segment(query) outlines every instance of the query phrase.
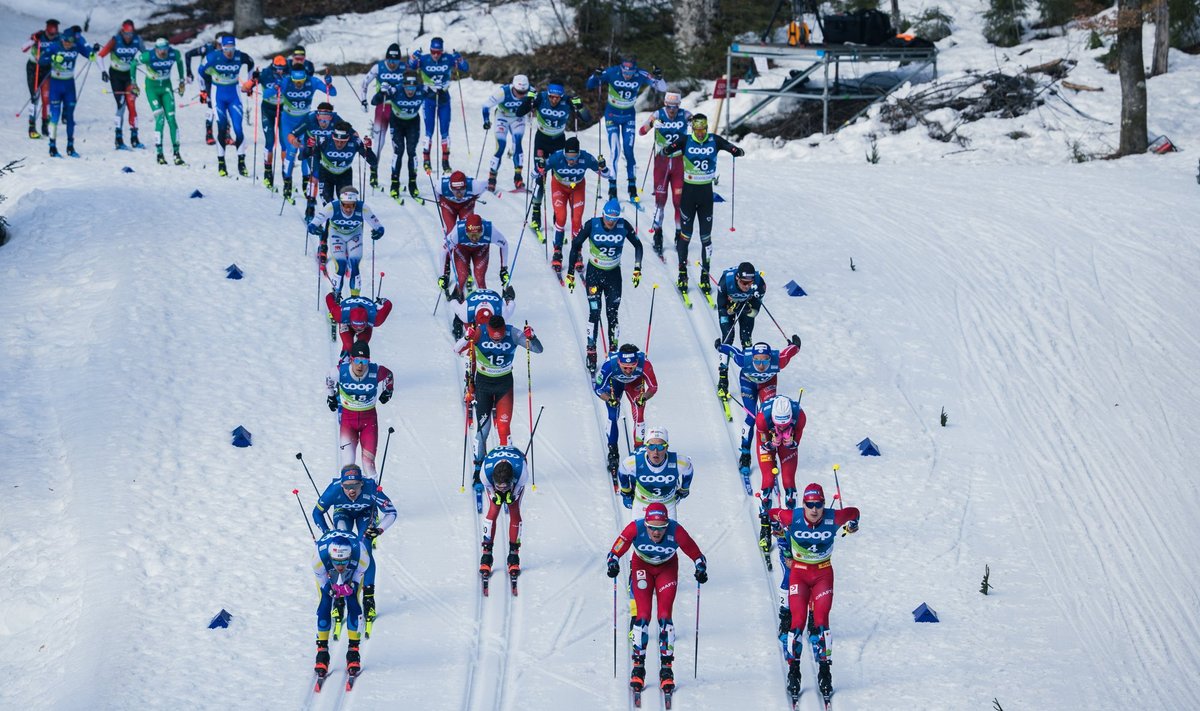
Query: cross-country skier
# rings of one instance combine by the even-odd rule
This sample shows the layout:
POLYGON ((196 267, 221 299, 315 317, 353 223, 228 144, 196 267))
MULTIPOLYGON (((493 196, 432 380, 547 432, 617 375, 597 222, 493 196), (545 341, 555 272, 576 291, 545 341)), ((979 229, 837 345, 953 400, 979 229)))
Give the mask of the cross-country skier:
POLYGON ((469 325, 463 338, 454 343, 454 351, 460 355, 469 351, 469 373, 472 375, 466 396, 468 403, 474 401, 477 430, 474 452, 474 471, 477 478, 484 457, 485 447, 493 419, 496 423, 500 444, 506 446, 509 442, 513 395, 513 379, 512 372, 517 346, 523 347, 534 353, 542 353, 543 345, 527 324, 522 331, 507 324, 502 315, 494 313, 484 327, 469 325))
POLYGON ((507 267, 508 253, 508 240, 493 223, 473 212, 455 225, 444 237, 443 254, 443 272, 438 281, 439 287, 444 290, 450 289, 450 268, 453 261, 455 279, 452 293, 456 293, 459 298, 467 294, 469 279, 472 274, 476 288, 486 288, 486 275, 490 258, 490 248, 494 245, 499 249, 501 265, 499 275, 502 286, 508 286, 509 274, 507 267))
POLYGON ((28 42, 22 46, 22 51, 30 53, 26 67, 27 83, 30 96, 28 120, 29 138, 36 139, 49 134, 49 81, 52 54, 46 50, 59 39, 60 22, 55 19, 47 19, 44 29, 32 33, 28 42), (39 104, 41 109, 41 132, 37 132, 36 121, 39 104))
POLYGON ((672 668, 675 636, 672 616, 673 602, 678 589, 678 549, 695 561, 695 579, 702 584, 708 580, 706 560, 698 546, 681 524, 669 518, 667 507, 660 503, 652 503, 646 508, 645 518, 628 523, 613 544, 607 556, 607 575, 615 579, 620 571, 619 560, 627 550, 633 550, 630 566, 630 585, 635 607, 632 653, 633 666, 630 687, 639 693, 645 685, 645 656, 649 641, 649 627, 651 612, 656 598, 659 635, 660 667, 660 688, 669 693, 674 687, 672 668))
POLYGON ((598 160, 586 151, 581 150, 578 138, 573 136, 564 141, 564 147, 550 156, 545 167, 551 187, 550 192, 554 215, 554 250, 552 265, 555 259, 561 265, 562 253, 568 210, 570 211, 572 239, 581 228, 583 212, 586 199, 586 172, 593 169, 600 178, 611 178, 614 174, 606 165, 602 155, 598 160))
POLYGON ((434 188, 434 197, 438 206, 444 232, 450 232, 458 222, 464 220, 475 212, 475 206, 479 197, 486 189, 486 184, 468 176, 462 171, 456 170, 441 178, 440 185, 434 188))
POLYGON ((582 272, 589 306, 589 321, 592 326, 587 345, 587 358, 590 371, 594 371, 596 359, 596 342, 600 324, 601 304, 603 299, 608 327, 609 352, 616 350, 619 339, 618 311, 622 293, 622 277, 620 265, 624 244, 627 239, 635 249, 635 260, 632 276, 632 285, 637 289, 641 278, 642 245, 632 224, 621 216, 621 207, 618 200, 610 198, 604 206, 601 216, 587 220, 571 241, 566 282, 569 290, 573 291, 576 271, 582 272), (584 243, 589 243, 586 272, 582 262, 582 248, 584 243))
POLYGON ((319 678, 328 674, 330 658, 328 646, 332 622, 332 612, 337 600, 343 600, 348 609, 348 634, 347 671, 352 676, 357 675, 361 665, 359 618, 362 612, 356 595, 369 563, 369 559, 357 536, 347 531, 332 530, 326 533, 317 541, 312 566, 320 596, 320 601, 317 610, 317 628, 315 672, 319 678))
POLYGON ((521 73, 513 77, 511 83, 502 85, 491 94, 482 107, 483 125, 485 132, 491 128, 494 120, 495 127, 496 151, 490 161, 487 187, 489 191, 495 192, 497 174, 510 136, 513 144, 511 152, 514 168, 513 184, 515 189, 524 189, 522 169, 523 143, 527 119, 525 118, 532 106, 532 99, 537 93, 530 91, 529 79, 521 73), (495 109, 495 115, 490 114, 495 109))
POLYGON ((331 289, 337 301, 341 300, 345 277, 349 275, 350 296, 359 296, 361 289, 360 261, 362 257, 364 224, 371 227, 370 235, 373 240, 381 239, 385 231, 377 216, 359 197, 358 188, 347 186, 342 188, 337 203, 328 203, 315 213, 308 225, 308 233, 321 237, 327 222, 329 226, 328 258, 326 263, 333 262, 335 271, 331 277, 331 289))
POLYGON ((622 461, 618 473, 619 490, 624 506, 632 510, 634 519, 642 518, 650 505, 657 503, 665 506, 671 519, 677 519, 677 503, 688 496, 694 472, 691 458, 669 450, 668 430, 664 427, 649 427, 644 440, 644 446, 622 461))
POLYGON ((316 165, 316 177, 318 188, 318 194, 323 205, 333 201, 345 187, 353 187, 354 177, 353 166, 355 156, 360 156, 372 167, 377 166, 378 159, 374 151, 361 140, 347 121, 335 123, 332 133, 315 146, 302 148, 300 155, 301 160, 312 160, 316 165))
POLYGON ((759 467, 762 474, 761 495, 761 505, 764 512, 771 506, 777 473, 782 476, 785 504, 789 508, 794 507, 796 498, 795 476, 798 446, 806 423, 806 414, 797 402, 784 395, 777 395, 763 402, 762 407, 756 416, 757 444, 759 467))
POLYGON ((121 150, 125 146, 123 138, 124 113, 128 110, 130 133, 130 148, 143 148, 138 136, 136 101, 138 92, 133 67, 136 57, 146 50, 141 36, 136 32, 133 21, 127 19, 122 24, 119 32, 112 37, 98 52, 102 72, 101 77, 102 81, 109 82, 116 105, 115 125, 115 147, 121 150), (107 68, 104 60, 111 53, 111 59, 107 68))
POLYGON ((307 59, 306 51, 303 46, 296 46, 288 58, 288 69, 303 68, 309 77, 315 76, 315 67, 312 61, 307 59))
POLYGON ((587 125, 592 122, 591 114, 583 107, 582 100, 575 96, 567 94, 561 80, 552 79, 545 90, 536 93, 531 102, 531 112, 537 128, 533 138, 532 156, 534 163, 534 178, 532 217, 530 224, 541 240, 545 241, 542 231, 542 208, 545 189, 545 165, 550 156, 564 147, 566 139, 565 131, 569 120, 574 116, 576 129, 580 121, 587 125))
POLYGON ((463 336, 464 324, 473 323, 482 326, 488 322, 493 314, 501 314, 506 321, 511 321, 515 308, 515 289, 511 286, 506 286, 501 293, 488 289, 476 289, 464 298, 452 301, 453 320, 451 332, 456 341, 463 336))
MULTIPOLYGON (((386 50, 384 59, 375 63, 362 79, 360 91, 361 98, 360 104, 364 113, 368 112, 368 100, 375 105, 374 118, 371 129, 371 141, 373 146, 378 146, 381 156, 385 134, 391 122, 392 106, 385 99, 399 89, 405 77, 406 63, 398 44, 392 43, 386 50), (373 84, 375 91, 368 93, 373 84)), ((372 167, 369 179, 371 188, 379 187, 377 167, 372 167)), ((398 154, 393 159, 393 175, 397 175, 398 154)))
POLYGON ((418 80, 414 73, 406 71, 398 89, 390 85, 383 86, 384 100, 389 108, 392 146, 394 151, 391 173, 391 180, 389 193, 394 199, 399 197, 400 158, 405 155, 407 163, 408 191, 415 199, 419 197, 416 174, 415 162, 421 124, 421 111, 426 98, 427 90, 418 80))
POLYGON ((350 361, 336 366, 326 377, 327 403, 331 411, 338 413, 341 465, 355 463, 356 449, 361 446, 363 467, 372 479, 376 476, 375 457, 378 441, 378 423, 375 403, 386 404, 393 395, 394 381, 392 372, 384 366, 370 361, 370 348, 366 343, 357 342, 349 350, 350 361))
POLYGON ((66 152, 68 156, 78 157, 73 141, 75 128, 75 109, 77 101, 75 78, 77 64, 82 59, 91 63, 99 46, 89 48, 80 28, 73 26, 65 31, 46 50, 50 56, 49 100, 50 104, 50 130, 49 155, 56 158, 59 154, 57 147, 58 127, 60 120, 66 124, 67 142, 66 152))
MULTIPOLYGON (((732 344, 734 336, 734 328, 736 325, 743 350, 751 346, 755 318, 761 307, 766 290, 765 281, 751 262, 742 262, 736 267, 731 267, 725 270, 717 281, 718 285, 716 303, 722 342, 732 344)), ((703 274, 705 281, 701 287, 702 292, 707 285, 707 269, 703 274)))
POLYGON ((184 53, 184 57, 186 69, 186 80, 188 84, 192 83, 195 77, 192 71, 192 59, 199 58, 202 87, 199 92, 199 102, 206 106, 205 129, 205 140, 207 145, 214 145, 216 141, 212 129, 215 116, 212 87, 213 83, 212 76, 204 72, 202 67, 209 54, 220 49, 220 41, 230 33, 222 31, 217 33, 214 39, 184 53))
POLYGON ((155 142, 157 163, 165 165, 167 161, 164 155, 164 128, 169 128, 175 165, 183 165, 176 118, 175 94, 176 88, 172 83, 171 76, 173 69, 177 70, 179 77, 177 91, 181 97, 185 89, 184 70, 182 56, 165 38, 158 38, 152 48, 134 57, 129 74, 134 75, 139 67, 143 69, 145 76, 144 84, 146 97, 155 120, 155 142))
POLYGON ((642 87, 649 86, 660 92, 668 90, 660 69, 656 66, 649 72, 638 67, 633 55, 623 55, 619 64, 605 69, 596 69, 586 82, 586 90, 599 90, 602 85, 608 87, 604 116, 614 174, 609 180, 609 198, 616 198, 616 171, 619 161, 618 155, 623 150, 626 164, 629 200, 635 203, 638 199, 636 176, 636 162, 633 149, 636 118, 635 102, 642 87))
MULTIPOLYGON (((291 136, 296 134, 312 112, 312 106, 316 91, 321 91, 328 97, 335 97, 338 91, 333 87, 330 75, 326 74, 323 81, 311 76, 302 68, 292 67, 285 82, 280 87, 281 100, 280 133, 289 136, 289 142, 284 147, 287 157, 284 169, 285 187, 292 174, 295 161, 299 158, 301 162, 302 178, 307 182, 312 174, 312 162, 307 158, 311 158, 317 153, 311 150, 307 155, 301 154, 301 148, 290 140, 291 136)), ((306 193, 308 198, 306 212, 306 216, 311 216, 311 212, 315 207, 315 195, 310 188, 306 193)), ((318 146, 307 141, 305 147, 312 149, 318 146)), ((352 129, 347 128, 347 133, 353 133, 352 129)), ((352 154, 347 158, 347 162, 353 158, 352 154)))
MULTIPOLYGON (((334 111, 331 102, 321 102, 314 112, 310 114, 290 132, 284 132, 282 122, 280 126, 282 155, 291 156, 284 163, 282 170, 283 178, 283 196, 294 204, 295 200, 292 196, 292 171, 300 150, 305 147, 314 148, 332 134, 335 125, 345 123, 340 115, 334 111)), ((305 161, 301 171, 305 181, 303 190, 308 194, 310 181, 308 180, 309 162, 305 161)), ((311 218, 306 206, 306 220, 311 218)), ((313 205, 310 199, 307 204, 313 205)))
MULTIPOLYGON (((282 141, 282 135, 278 132, 280 116, 281 93, 284 83, 288 80, 286 67, 287 59, 282 55, 276 55, 270 65, 260 71, 257 79, 262 91, 260 113, 264 139, 264 185, 270 190, 274 191, 274 177, 275 149, 277 140, 282 141)), ((280 142, 280 152, 281 156, 286 152, 280 142)))
POLYGON ((394 505, 375 479, 365 478, 360 467, 354 463, 342 466, 340 476, 331 481, 319 498, 311 513, 311 518, 324 533, 331 530, 324 517, 327 511, 335 529, 357 534, 364 555, 369 561, 362 582, 362 610, 368 622, 376 618, 374 595, 375 591, 376 565, 373 549, 377 546, 377 539, 395 522, 397 515, 394 505))
POLYGON ((450 136, 451 100, 449 88, 451 80, 459 73, 466 74, 469 70, 468 62, 456 51, 445 53, 443 38, 434 36, 430 41, 428 54, 415 49, 408 62, 408 67, 418 72, 427 91, 424 108, 425 142, 423 157, 424 169, 427 173, 431 171, 430 153, 435 120, 439 128, 440 136, 442 171, 448 173, 451 169, 449 160, 450 150, 450 136))
POLYGON ((243 125, 244 114, 239 92, 241 69, 245 65, 248 76, 254 69, 254 61, 248 54, 236 48, 236 39, 231 35, 224 35, 220 41, 220 49, 210 52, 200 64, 198 71, 211 77, 214 87, 214 107, 217 123, 218 174, 222 176, 228 175, 225 160, 225 153, 231 127, 234 134, 234 144, 237 150, 239 174, 244 177, 248 175, 245 163, 246 146, 243 125))
POLYGON ((355 342, 369 343, 374 327, 381 326, 390 315, 393 305, 391 301, 381 296, 377 301, 361 296, 350 296, 339 302, 334 293, 326 293, 326 304, 331 321, 336 324, 342 348, 339 359, 346 357, 355 342))
POLYGON ((708 122, 705 114, 694 114, 690 120, 691 132, 669 144, 662 150, 668 154, 680 153, 683 161, 684 184, 681 192, 680 205, 682 220, 680 235, 676 242, 679 264, 678 289, 686 291, 688 282, 687 267, 688 245, 698 230, 702 246, 702 265, 699 281, 701 291, 707 294, 710 288, 708 283, 712 249, 711 241, 713 194, 713 183, 717 176, 717 151, 727 151, 736 157, 744 155, 744 150, 718 135, 708 133, 708 122))
MULTIPOLYGON (((755 422, 760 402, 764 403, 776 394, 779 374, 800 351, 801 341, 798 335, 793 334, 787 346, 777 352, 766 342, 756 343, 750 348, 744 350, 717 339, 714 345, 718 351, 731 359, 740 370, 739 381, 742 404, 746 415, 742 431, 739 464, 739 469, 744 479, 750 475, 750 447, 755 428, 755 422)), ((719 390, 728 388, 726 365, 721 365, 721 379, 718 385, 719 390)))
POLYGON ((496 537, 496 525, 501 506, 507 510, 509 520, 508 531, 509 551, 506 562, 509 576, 514 579, 520 572, 519 552, 522 532, 521 503, 527 477, 524 455, 512 445, 501 445, 490 450, 484 458, 481 471, 476 471, 473 485, 476 491, 488 499, 488 508, 483 525, 482 552, 480 563, 480 574, 485 580, 490 577, 493 561, 493 548, 496 537))
POLYGON ((681 96, 675 92, 666 92, 662 108, 653 113, 638 131, 642 136, 654 128, 655 149, 653 161, 655 208, 653 219, 653 249, 661 258, 664 252, 662 227, 668 191, 670 194, 674 209, 675 240, 679 241, 681 222, 680 204, 683 180, 683 160, 679 152, 671 153, 666 151, 667 146, 684 137, 692 116, 691 112, 680 108, 681 96))
POLYGON ((833 511, 826 510, 824 491, 818 483, 809 483, 803 493, 803 509, 787 508, 772 508, 769 514, 772 525, 782 530, 788 553, 790 626, 793 638, 789 660, 788 689, 794 695, 800 691, 799 661, 803 649, 804 629, 808 611, 811 605, 813 629, 808 640, 819 666, 818 685, 822 695, 828 699, 832 692, 830 665, 831 642, 829 616, 833 598, 834 574, 831 562, 832 549, 839 529, 844 526, 847 534, 858 531, 860 511, 853 506, 833 511))
POLYGON ((609 425, 608 439, 608 470, 613 479, 614 489, 617 488, 617 471, 619 459, 617 431, 617 421, 622 396, 628 396, 631 414, 634 424, 634 450, 642 446, 645 429, 645 403, 656 394, 658 387, 655 373, 647 355, 633 344, 626 343, 610 355, 596 373, 593 387, 596 395, 606 402, 609 425))

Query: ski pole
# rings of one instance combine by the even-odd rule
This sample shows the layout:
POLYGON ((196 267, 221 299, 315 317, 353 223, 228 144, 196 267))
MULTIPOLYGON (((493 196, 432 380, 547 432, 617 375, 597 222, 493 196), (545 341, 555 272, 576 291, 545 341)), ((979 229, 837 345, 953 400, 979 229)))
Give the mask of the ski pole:
POLYGON ((311 521, 309 519, 306 513, 301 500, 298 494, 298 489, 293 489, 292 493, 295 497, 301 509, 303 517, 310 532, 310 535, 314 541, 316 540, 311 521))
POLYGON ((385 276, 385 272, 379 271, 380 276, 378 284, 378 293, 380 297, 382 294, 382 286, 383 280, 385 276))
POLYGON ((652 289, 652 296, 648 320, 646 340, 644 351, 648 356, 654 308, 655 298, 657 289, 659 288, 659 284, 653 284, 652 289))
POLYGON ((253 167, 252 180, 257 183, 257 157, 258 143, 259 115, 259 89, 257 83, 251 96, 253 104, 253 124, 254 128, 253 147, 253 158, 252 156, 253 167))
POLYGON ((834 473, 836 490, 836 496, 839 505, 839 509, 844 508, 844 503, 842 500, 840 489, 840 482, 838 479, 838 472, 840 468, 840 464, 834 464, 832 468, 834 473))
MULTIPOLYGON (((394 427, 388 426, 386 439, 378 475, 376 482, 377 491, 382 491, 382 480, 384 471, 386 464, 386 458, 390 442, 390 438, 394 431, 394 427)), ((373 499, 371 515, 369 519, 370 525, 373 525, 376 520, 378 505, 378 498, 373 499)))
POLYGON ((521 244, 528 225, 530 212, 532 205, 531 199, 526 205, 526 209, 521 231, 516 245, 509 275, 510 283, 517 264, 519 256, 521 244))
POLYGON ((771 313, 769 309, 764 302, 761 303, 763 309, 771 319, 774 324, 786 341, 788 337, 778 322, 775 318, 771 313))
POLYGON ((371 281, 372 299, 376 298, 377 295, 375 283, 375 244, 377 240, 371 239, 371 281))
POLYGON ((632 453, 632 449, 630 441, 629 432, 627 423, 627 419, 623 414, 622 419, 622 425, 626 442, 627 453, 631 455, 632 453))
MULTIPOLYGON (((297 452, 296 457, 302 465, 310 481, 319 500, 321 493, 317 487, 313 479, 305 461, 303 459, 302 452, 297 452)), ((322 517, 325 518, 326 514, 322 513, 322 517)))
POLYGON ((464 392, 465 416, 462 473, 460 484, 460 493, 465 492, 465 476, 467 445, 469 430, 471 423, 471 415, 474 398, 473 389, 473 380, 475 373, 475 345, 469 338, 466 345, 469 350, 469 364, 464 376, 464 392))
MULTIPOLYGON (((532 400, 531 352, 527 346, 526 350, 527 372, 527 407, 531 433, 528 447, 530 451, 530 468, 531 478, 533 482, 532 490, 536 492, 536 480, 534 476, 533 456, 532 451, 534 425, 533 421, 532 400)), ((529 325, 526 319, 524 328, 528 329, 529 325)))
POLYGON ((431 315, 436 316, 437 311, 440 305, 440 302, 444 293, 443 289, 438 289, 438 296, 435 302, 435 307, 431 315))
MULTIPOLYGON (((472 153, 469 140, 469 133, 467 129, 467 122, 465 110, 465 106, 461 89, 461 80, 457 68, 455 70, 455 83, 458 90, 460 101, 460 107, 464 131, 464 138, 467 148, 469 158, 472 153)), ((481 156, 485 149, 481 147, 481 156)))
POLYGON ((731 224, 729 229, 730 233, 736 231, 734 226, 736 205, 736 156, 732 158, 731 183, 731 224))
POLYGON ((536 492, 536 485, 535 474, 532 469, 532 447, 537 428, 538 428, 542 414, 544 410, 544 406, 541 406, 537 416, 534 420, 531 432, 530 439, 525 451, 531 457, 531 468, 532 490, 536 492))
POLYGON ((488 133, 490 130, 490 125, 485 131, 480 155, 477 161, 477 165, 472 179, 477 181, 483 157, 486 152, 486 141, 488 133))
POLYGON ((613 579, 613 668, 614 678, 617 678, 617 592, 618 586, 616 576, 613 579))
POLYGON ((698 646, 699 632, 700 610, 700 590, 701 584, 697 580, 696 589, 695 637, 694 650, 694 678, 698 677, 698 646))

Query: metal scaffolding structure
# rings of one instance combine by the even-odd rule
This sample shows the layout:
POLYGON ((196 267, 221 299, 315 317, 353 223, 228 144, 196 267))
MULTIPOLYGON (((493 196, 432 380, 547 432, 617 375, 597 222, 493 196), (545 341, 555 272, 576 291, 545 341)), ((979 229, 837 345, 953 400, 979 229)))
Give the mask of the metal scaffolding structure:
MULTIPOLYGON (((885 90, 863 93, 861 88, 840 88, 839 71, 841 63, 899 63, 906 66, 907 77, 915 76, 927 67, 932 67, 934 78, 937 78, 937 49, 932 47, 878 47, 851 45, 821 45, 795 46, 775 44, 732 43, 727 52, 726 85, 732 93, 755 94, 765 96, 748 111, 733 120, 731 101, 725 101, 725 125, 728 130, 736 129, 773 101, 782 97, 804 100, 821 101, 823 105, 822 131, 829 134, 829 106, 831 101, 862 99, 881 100, 901 85, 903 81, 885 90), (802 71, 791 76, 777 89, 732 87, 733 61, 735 57, 772 59, 810 63, 802 71), (800 88, 817 70, 822 70, 824 81, 819 91, 806 91, 800 88)), ((852 121, 865 112, 865 108, 847 122, 852 121)))

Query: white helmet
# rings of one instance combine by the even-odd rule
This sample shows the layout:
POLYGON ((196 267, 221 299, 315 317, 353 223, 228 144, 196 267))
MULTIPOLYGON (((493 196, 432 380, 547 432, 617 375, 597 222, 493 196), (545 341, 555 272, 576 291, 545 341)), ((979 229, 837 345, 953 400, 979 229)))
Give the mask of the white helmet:
POLYGON ((513 91, 521 93, 529 91, 529 81, 526 75, 520 74, 514 76, 511 84, 513 91))
POLYGON ((359 192, 354 186, 346 186, 341 189, 339 196, 342 202, 356 202, 359 198, 359 192))
POLYGON ((353 548, 349 543, 343 542, 335 542, 329 544, 327 551, 332 562, 339 563, 348 562, 352 556, 353 552, 353 548))
POLYGON ((667 428, 661 426, 657 426, 648 429, 643 440, 645 442, 656 439, 662 440, 664 444, 669 444, 669 437, 667 428))
POLYGON ((664 99, 664 105, 670 107, 676 107, 680 106, 681 100, 681 95, 676 92, 666 92, 664 99))
POLYGON ((792 406, 790 399, 785 396, 778 396, 773 401, 770 414, 773 422, 777 425, 784 425, 792 421, 793 417, 792 406))

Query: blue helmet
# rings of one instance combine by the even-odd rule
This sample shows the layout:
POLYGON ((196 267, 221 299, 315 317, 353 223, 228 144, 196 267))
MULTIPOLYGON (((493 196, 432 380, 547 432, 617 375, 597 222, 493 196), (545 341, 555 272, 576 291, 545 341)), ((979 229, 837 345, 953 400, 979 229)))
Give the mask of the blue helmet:
POLYGON ((606 202, 603 209, 603 215, 606 219, 613 220, 618 220, 621 216, 621 207, 618 199, 613 198, 606 202))
POLYGON ((220 39, 219 45, 223 48, 231 48, 236 45, 236 41, 234 35, 223 35, 220 39))
POLYGON ((562 97, 565 93, 564 85, 560 83, 550 83, 547 87, 546 91, 548 96, 555 96, 562 97))
POLYGON ((440 37, 433 37, 430 41, 429 47, 430 51, 443 51, 444 45, 443 39, 440 37))

